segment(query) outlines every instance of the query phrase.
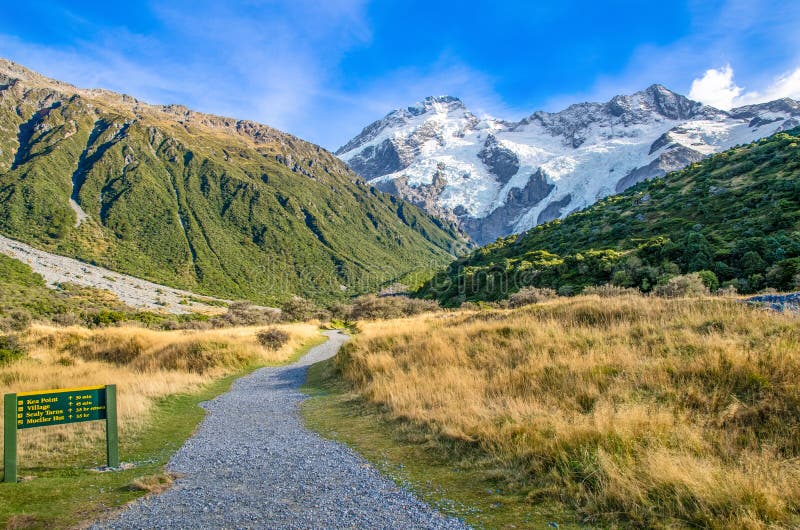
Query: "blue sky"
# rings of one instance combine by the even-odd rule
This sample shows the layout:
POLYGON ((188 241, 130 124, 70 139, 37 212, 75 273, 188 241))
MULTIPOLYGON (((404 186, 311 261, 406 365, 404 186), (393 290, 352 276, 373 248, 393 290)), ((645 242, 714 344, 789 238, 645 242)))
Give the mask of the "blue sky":
POLYGON ((719 0, 679 2, 586 1, 477 1, 255 0, 232 2, 205 0, 103 2, 38 0, 5 4, 0 15, 0 55, 43 73, 83 87, 100 87, 123 92, 153 103, 181 103, 198 110, 261 121, 333 149, 394 108, 410 105, 428 95, 450 94, 460 97, 475 112, 515 120, 536 110, 558 110, 575 101, 607 99, 617 93, 630 93, 657 82, 711 104, 725 107, 784 96, 800 97, 800 1, 719 0))

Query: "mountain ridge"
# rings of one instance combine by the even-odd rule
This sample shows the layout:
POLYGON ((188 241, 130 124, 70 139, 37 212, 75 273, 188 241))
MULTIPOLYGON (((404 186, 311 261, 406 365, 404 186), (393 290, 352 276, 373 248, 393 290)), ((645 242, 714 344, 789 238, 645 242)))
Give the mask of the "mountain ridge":
POLYGON ((82 89, 44 77, 9 61, 0 61, 0 232, 45 250, 167 285, 228 298, 248 298, 259 303, 276 304, 298 293, 322 301, 356 294, 434 267, 462 249, 463 242, 456 228, 430 216, 405 201, 384 194, 367 184, 332 154, 321 147, 258 123, 196 112, 180 105, 150 105, 132 97, 98 89, 82 89))
POLYGON ((367 127, 335 153, 378 188, 404 198, 436 214, 461 225, 480 245, 592 205, 598 199, 623 190, 641 180, 661 176, 717 152, 800 124, 800 104, 788 98, 724 111, 692 100, 656 83, 631 95, 618 95, 603 103, 576 103, 558 112, 536 111, 516 122, 476 116, 457 98, 450 96, 430 97, 415 105, 393 111, 367 127))

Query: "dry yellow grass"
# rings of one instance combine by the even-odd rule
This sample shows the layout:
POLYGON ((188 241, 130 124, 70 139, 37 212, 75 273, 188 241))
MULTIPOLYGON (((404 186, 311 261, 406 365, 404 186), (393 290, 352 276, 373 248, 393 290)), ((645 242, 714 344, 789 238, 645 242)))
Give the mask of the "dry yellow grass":
MULTIPOLYGON (((158 331, 135 327, 123 327, 92 330, 78 327, 66 328, 35 326, 21 338, 30 354, 26 358, 0 367, 0 393, 75 387, 113 383, 117 385, 120 437, 125 437, 144 426, 155 401, 171 394, 192 392, 214 379, 233 373, 249 365, 281 362, 289 359, 301 344, 318 335, 318 328, 310 324, 275 325, 289 334, 290 340, 276 352, 266 349, 257 342, 256 333, 265 327, 245 327, 209 330, 158 331)), ((82 451, 89 447, 101 447, 105 428, 101 421, 19 431, 19 454, 27 466, 51 460, 54 451, 65 456, 82 451)))
POLYGON ((764 528, 798 527, 800 518, 800 319, 749 308, 737 301, 720 299, 668 300, 635 296, 601 298, 588 296, 543 303, 510 311, 467 312, 363 324, 363 331, 339 355, 336 366, 360 395, 384 408, 391 417, 406 420, 405 427, 424 432, 439 450, 454 451, 465 448, 491 473, 505 480, 508 488, 526 492, 531 502, 552 497, 582 512, 591 523, 662 527, 764 528))

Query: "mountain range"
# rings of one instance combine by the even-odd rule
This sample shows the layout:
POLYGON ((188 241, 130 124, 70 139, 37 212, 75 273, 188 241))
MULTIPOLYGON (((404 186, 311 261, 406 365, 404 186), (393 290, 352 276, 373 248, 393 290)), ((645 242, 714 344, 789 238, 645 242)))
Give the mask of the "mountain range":
POLYGON ((536 112, 517 122, 475 115, 459 99, 450 96, 430 97, 408 108, 395 110, 367 127, 335 153, 375 187, 412 202, 431 213, 458 224, 477 243, 486 244, 500 237, 517 233, 587 207, 605 197, 620 192, 643 180, 659 177, 721 151, 800 125, 800 102, 784 99, 725 111, 696 102, 656 84, 642 91, 615 97, 604 103, 578 103, 556 113, 536 112))
POLYGON ((178 105, 150 105, 129 96, 101 90, 83 89, 47 78, 10 61, 0 60, 0 233, 42 249, 171 286, 228 298, 244 298, 263 303, 278 303, 298 294, 319 300, 329 300, 375 290, 382 285, 448 263, 465 243, 455 226, 436 219, 407 202, 383 193, 364 181, 337 158, 320 147, 259 123, 199 113, 178 105))
POLYGON ((571 215, 539 225, 522 234, 507 236, 456 260, 424 286, 420 293, 453 307, 465 301, 498 301, 527 286, 552 288, 565 295, 580 293, 585 287, 607 284, 649 292, 679 274, 698 273, 709 288, 730 287, 741 293, 754 293, 766 288, 784 291, 800 289, 800 127, 716 154, 662 177, 644 181, 571 215))

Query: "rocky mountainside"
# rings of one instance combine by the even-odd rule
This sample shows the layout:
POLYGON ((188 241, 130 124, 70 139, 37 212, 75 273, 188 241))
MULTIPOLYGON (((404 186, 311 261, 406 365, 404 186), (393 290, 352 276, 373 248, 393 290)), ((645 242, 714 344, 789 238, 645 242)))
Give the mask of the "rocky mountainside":
POLYGON ((359 293, 448 261, 462 243, 457 230, 404 201, 377 191, 326 150, 261 124, 198 113, 182 106, 152 106, 128 96, 101 90, 85 90, 44 77, 11 62, 0 59, 0 232, 40 248, 167 285, 228 298, 246 298, 263 303, 278 303, 295 294, 323 300, 359 293))
POLYGON ((728 112, 701 104, 656 84, 632 95, 619 95, 604 103, 577 103, 558 113, 536 112, 516 123, 475 115, 456 97, 431 97, 413 106, 392 112, 368 127, 335 153, 374 186, 406 199, 438 215, 459 223, 480 245, 585 208, 603 197, 619 192, 643 180, 661 176, 720 151, 800 125, 800 102, 786 99, 738 108, 728 112))

